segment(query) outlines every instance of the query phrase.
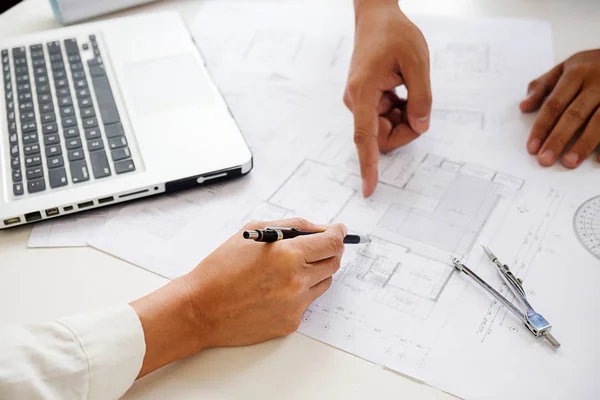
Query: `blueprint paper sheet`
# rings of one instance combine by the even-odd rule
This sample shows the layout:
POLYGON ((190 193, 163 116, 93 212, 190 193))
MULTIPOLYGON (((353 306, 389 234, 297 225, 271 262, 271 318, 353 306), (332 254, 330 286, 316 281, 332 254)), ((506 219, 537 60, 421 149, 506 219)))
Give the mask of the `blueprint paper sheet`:
POLYGON ((600 365, 600 352, 591 333, 600 326, 598 283, 600 279, 600 191, 595 187, 600 171, 591 161, 575 171, 540 168, 524 148, 533 117, 520 115, 517 105, 529 81, 553 66, 549 25, 542 22, 498 19, 457 19, 414 17, 428 40, 431 53, 434 100, 431 131, 410 145, 381 158, 379 187, 372 197, 363 199, 352 135, 352 118, 340 102, 352 46, 352 14, 318 8, 221 2, 204 6, 192 30, 213 75, 254 151, 256 166, 249 176, 233 182, 126 206, 103 226, 89 244, 161 275, 173 278, 187 272, 250 219, 275 220, 298 215, 317 222, 344 222, 351 232, 370 235, 374 242, 363 246, 348 246, 332 288, 306 311, 299 332, 464 398, 592 398, 600 388, 595 372, 600 365), (505 295, 507 290, 478 245, 484 242, 523 279, 533 305, 554 325, 553 333, 564 345, 558 352, 532 337, 525 327, 466 276, 455 273, 449 258, 457 256, 505 295))

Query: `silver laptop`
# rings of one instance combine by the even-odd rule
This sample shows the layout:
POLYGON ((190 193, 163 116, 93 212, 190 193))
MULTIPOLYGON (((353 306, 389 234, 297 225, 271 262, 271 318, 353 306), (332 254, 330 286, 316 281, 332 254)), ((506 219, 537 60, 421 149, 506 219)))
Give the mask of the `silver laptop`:
POLYGON ((204 66, 204 62, 178 13, 169 12, 130 17, 70 27, 14 38, 0 42, 3 88, 0 98, 0 229, 6 228, 157 194, 194 187, 220 179, 242 176, 252 170, 252 155, 227 106, 204 66))

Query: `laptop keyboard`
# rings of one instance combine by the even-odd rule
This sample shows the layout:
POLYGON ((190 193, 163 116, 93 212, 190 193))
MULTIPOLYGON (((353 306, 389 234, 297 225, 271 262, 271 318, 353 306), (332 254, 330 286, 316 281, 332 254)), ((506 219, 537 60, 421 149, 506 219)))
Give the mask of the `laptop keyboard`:
POLYGON ((8 134, 13 190, 15 196, 36 193, 93 180, 131 172, 136 169, 124 131, 100 50, 95 35, 91 35, 83 50, 93 50, 94 58, 87 61, 88 74, 76 39, 71 39, 2 50, 1 54, 8 126, 8 134))

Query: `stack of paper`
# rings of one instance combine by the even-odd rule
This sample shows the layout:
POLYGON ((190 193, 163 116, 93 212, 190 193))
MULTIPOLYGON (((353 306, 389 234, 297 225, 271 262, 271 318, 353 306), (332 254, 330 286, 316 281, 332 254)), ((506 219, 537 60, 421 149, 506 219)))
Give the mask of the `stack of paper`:
POLYGON ((341 101, 353 40, 352 11, 317 6, 214 2, 203 8, 192 28, 194 37, 254 152, 255 168, 247 178, 125 206, 99 229, 88 244, 171 279, 191 270, 196 264, 249 220, 276 220, 298 215, 319 223, 344 222, 352 231, 372 236, 371 245, 348 247, 331 289, 308 309, 299 331, 344 350, 457 395, 469 398, 584 398, 600 389, 594 373, 600 353, 591 335, 582 335, 582 327, 591 331, 600 326, 600 316, 593 310, 600 298, 593 283, 600 280, 595 248, 586 240, 588 220, 600 212, 594 193, 584 191, 597 172, 589 163, 567 174, 540 168, 524 149, 532 117, 521 117, 517 105, 529 81, 553 66, 550 27, 544 22, 501 19, 450 19, 439 17, 414 17, 430 45, 434 101, 431 131, 412 144, 381 158, 379 187, 372 197, 363 199, 352 135, 352 117, 341 101), (456 274, 449 259, 458 257, 506 294, 493 268, 477 244, 484 242, 524 280, 532 302, 555 327, 553 333, 564 345, 557 353, 535 337, 511 314, 463 275, 456 274))

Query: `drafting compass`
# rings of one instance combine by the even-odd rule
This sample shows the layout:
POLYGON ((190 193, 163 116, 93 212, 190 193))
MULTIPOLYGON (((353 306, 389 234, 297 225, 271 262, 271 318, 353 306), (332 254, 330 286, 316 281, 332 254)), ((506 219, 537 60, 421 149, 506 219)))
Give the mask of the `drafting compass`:
POLYGON ((501 263, 498 259, 487 247, 482 245, 484 251, 496 268, 505 283, 521 304, 526 309, 523 311, 507 299, 466 266, 457 259, 453 257, 453 261, 455 268, 469 276, 490 293, 520 319, 535 336, 544 338, 556 349, 560 348, 561 344, 554 338, 550 332, 552 327, 548 321, 540 314, 535 311, 527 299, 527 296, 522 284, 522 280, 516 277, 507 265, 501 263))

